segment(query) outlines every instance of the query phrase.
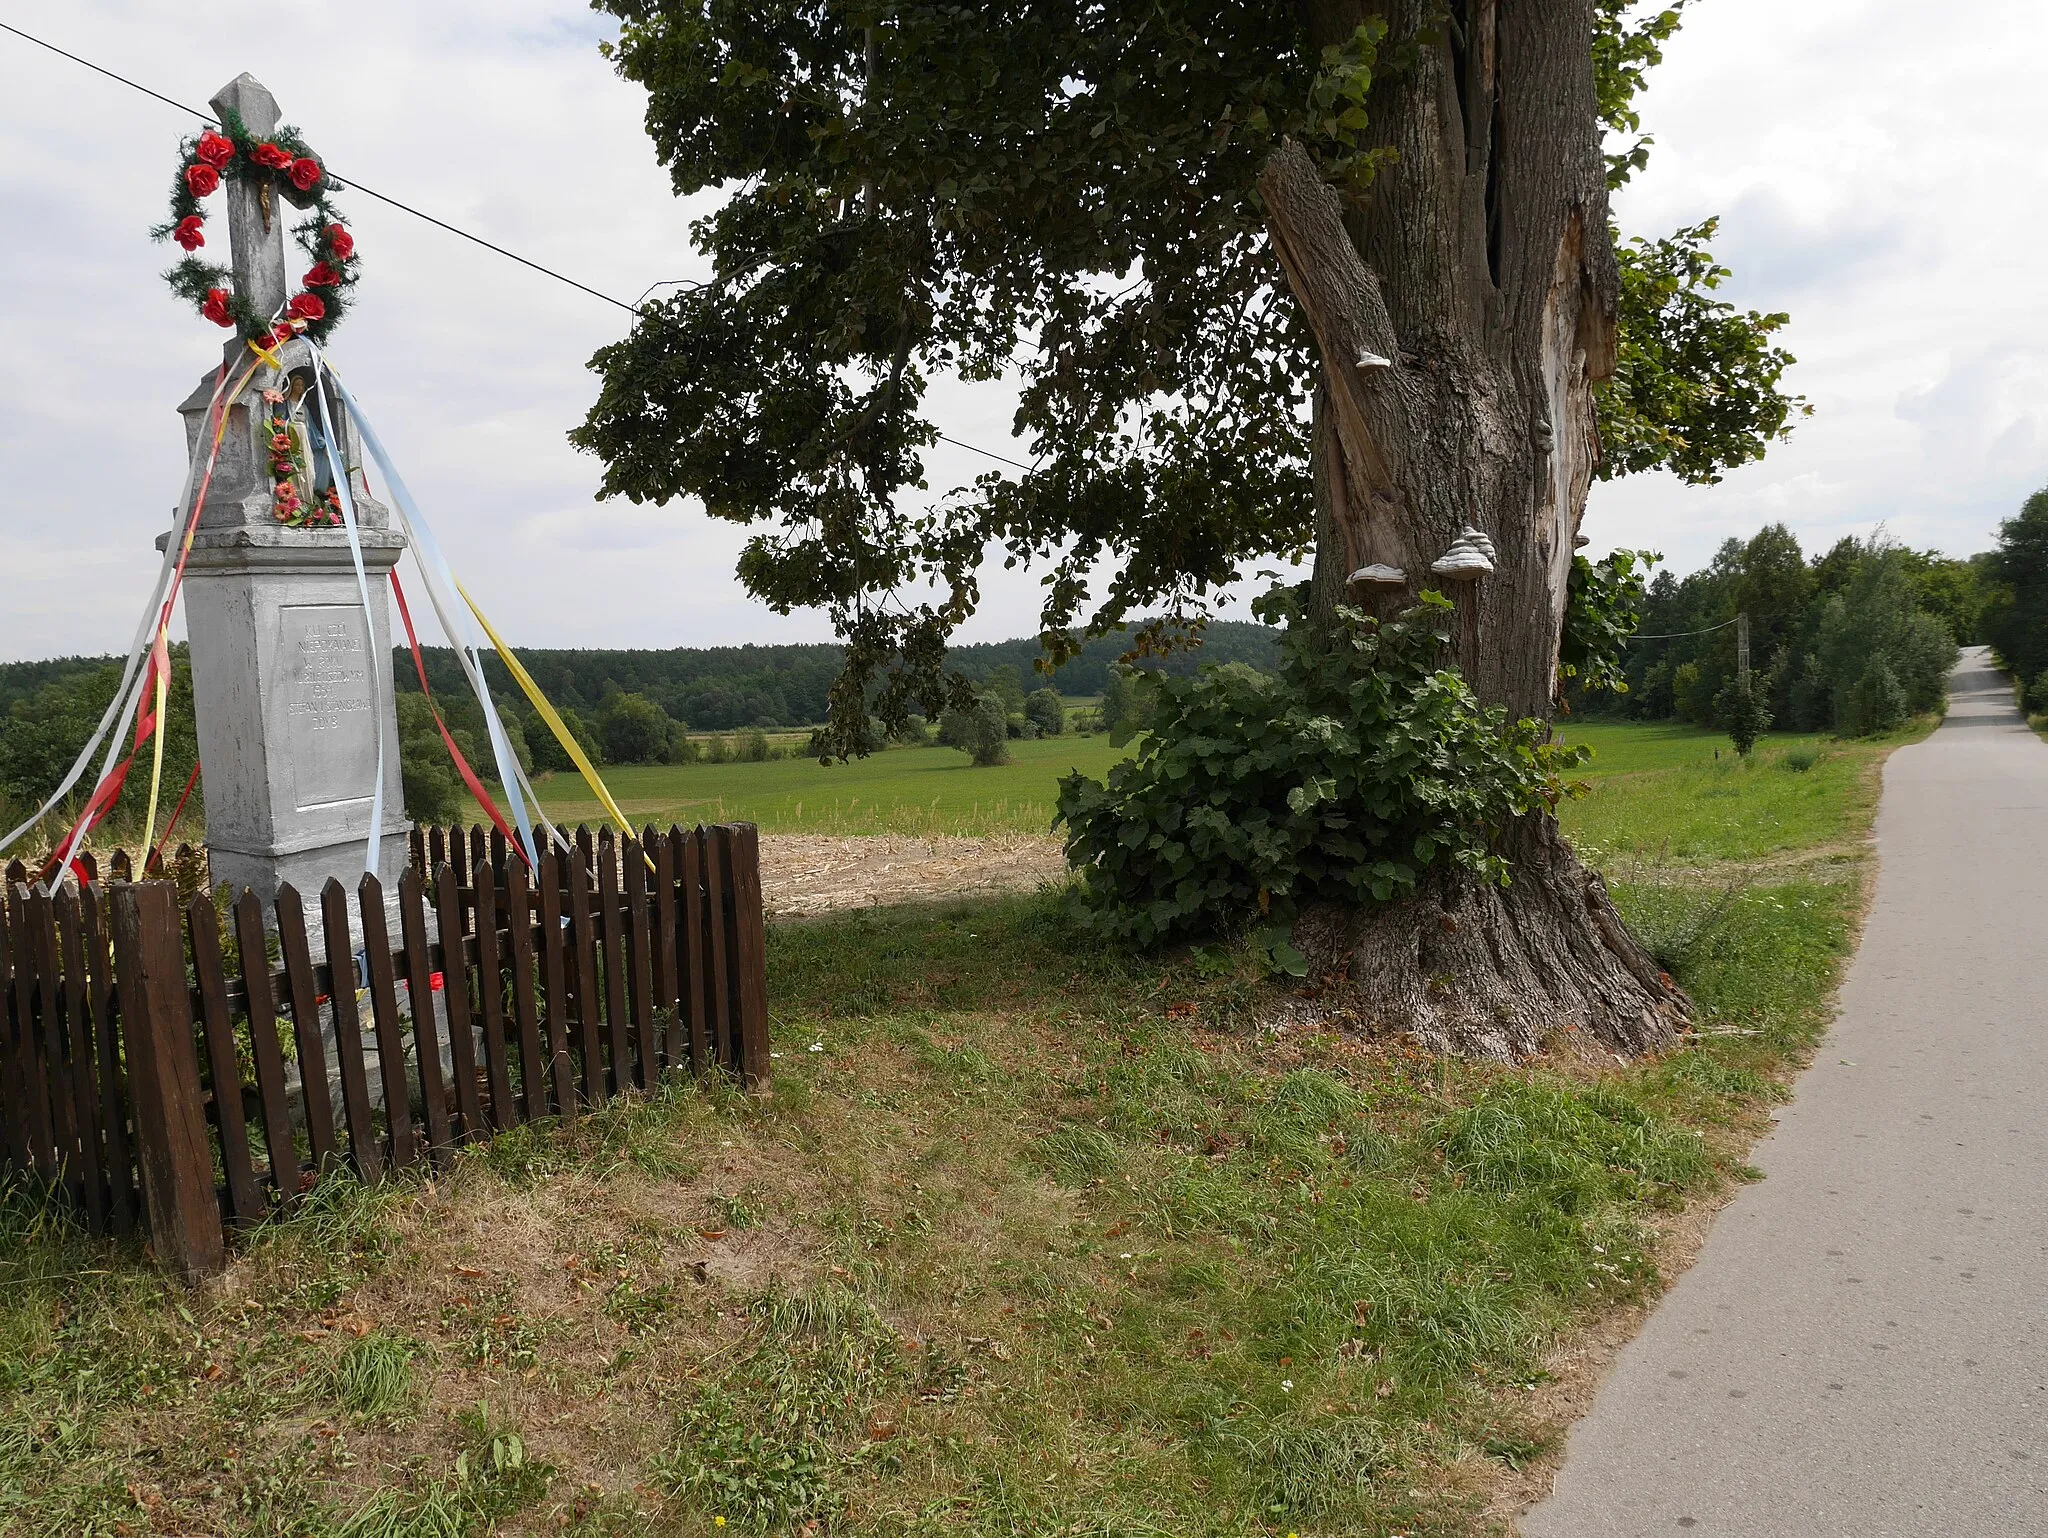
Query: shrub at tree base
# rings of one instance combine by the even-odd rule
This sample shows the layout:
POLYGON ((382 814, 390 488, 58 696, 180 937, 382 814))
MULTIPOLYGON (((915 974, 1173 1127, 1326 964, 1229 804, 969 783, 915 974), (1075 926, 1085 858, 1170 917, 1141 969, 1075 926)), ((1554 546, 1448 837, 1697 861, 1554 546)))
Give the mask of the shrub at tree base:
POLYGON ((1387 624, 1342 608, 1334 648, 1299 622, 1288 632, 1277 677, 1234 665, 1208 669, 1194 679, 1154 678, 1152 727, 1133 758, 1112 769, 1105 784, 1074 774, 1062 782, 1058 816, 1068 827, 1068 858, 1083 872, 1083 902, 1095 928, 1144 945, 1239 929, 1261 918, 1287 924, 1300 904, 1318 898, 1362 905, 1407 896, 1430 868, 1452 863, 1501 882, 1508 870, 1490 846, 1499 829, 1520 813, 1551 810, 1568 789, 1561 772, 1585 760, 1583 750, 1544 744, 1544 725, 1482 708, 1458 674, 1440 667, 1448 603, 1425 593, 1423 606, 1387 624))

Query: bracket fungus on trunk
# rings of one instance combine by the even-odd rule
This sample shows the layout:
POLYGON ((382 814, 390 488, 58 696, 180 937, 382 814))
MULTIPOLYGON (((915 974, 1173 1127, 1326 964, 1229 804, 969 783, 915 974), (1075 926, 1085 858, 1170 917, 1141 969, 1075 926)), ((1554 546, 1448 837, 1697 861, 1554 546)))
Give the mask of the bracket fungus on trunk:
POLYGON ((1494 573, 1496 553, 1490 539, 1474 526, 1466 525, 1449 548, 1431 567, 1432 574, 1457 582, 1470 582, 1494 573))

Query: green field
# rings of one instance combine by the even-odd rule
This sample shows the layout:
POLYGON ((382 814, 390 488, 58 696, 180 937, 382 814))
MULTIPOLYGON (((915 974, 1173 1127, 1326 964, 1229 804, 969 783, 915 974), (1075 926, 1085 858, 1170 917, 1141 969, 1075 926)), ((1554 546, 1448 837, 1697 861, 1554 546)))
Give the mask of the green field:
MULTIPOLYGON (((1853 838, 1869 810, 1868 770, 1892 741, 1843 742, 1816 736, 1767 736, 1749 761, 1737 759, 1724 734, 1687 726, 1565 723, 1559 735, 1592 748, 1595 759, 1578 774, 1593 790, 1565 807, 1562 820, 1575 840, 1595 859, 1752 860, 1853 838)), ((1075 769, 1098 778, 1129 752, 1097 735, 1014 742, 1010 764, 980 769, 952 748, 897 748, 844 764, 822 765, 809 758, 715 764, 616 767, 605 771, 606 782, 636 825, 749 820, 768 832, 836 835, 1050 833, 1060 778, 1075 769)), ((565 823, 601 820, 597 803, 576 775, 556 773, 537 785, 548 816, 565 823)))
MULTIPOLYGON (((743 763, 616 767, 603 771, 607 785, 636 825, 747 820, 769 833, 862 834, 1050 833, 1060 778, 1076 768, 1098 777, 1127 752, 1097 735, 1013 742, 1011 763, 977 769, 962 752, 947 748, 896 748, 845 764, 822 765, 809 758, 743 763)), ((536 786, 548 816, 566 823, 600 820, 599 806, 579 778, 557 772, 536 786)))
POLYGON ((1595 759, 1576 775, 1592 787, 1588 794, 1563 806, 1560 820, 1583 854, 1596 863, 1754 861, 1859 841, 1875 802, 1877 784, 1872 769, 1897 744, 1926 729, 1925 723, 1889 738, 1848 741, 1813 735, 1766 736, 1748 761, 1735 756, 1726 735, 1684 725, 1566 724, 1559 736, 1592 748, 1595 759))

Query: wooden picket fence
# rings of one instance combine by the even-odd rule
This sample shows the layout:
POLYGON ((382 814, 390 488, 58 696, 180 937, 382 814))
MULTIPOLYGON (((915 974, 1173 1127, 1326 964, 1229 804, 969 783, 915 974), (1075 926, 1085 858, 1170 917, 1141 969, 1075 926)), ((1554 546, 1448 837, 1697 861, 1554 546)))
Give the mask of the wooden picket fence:
POLYGON ((19 863, 9 867, 0 946, 0 1166, 72 1208, 93 1233, 129 1236, 146 1227, 159 1260, 196 1279, 224 1266, 226 1235, 285 1210, 327 1170, 344 1168, 369 1181, 541 1117, 570 1118, 621 1093, 650 1090, 671 1073, 725 1071, 758 1088, 769 1076, 763 909, 756 828, 736 823, 620 839, 579 829, 574 853, 548 852, 535 870, 482 830, 418 830, 393 905, 376 877, 364 876, 354 896, 330 880, 311 927, 299 893, 284 886, 270 912, 246 889, 223 921, 205 892, 182 905, 171 882, 126 880, 127 859, 109 859, 111 877, 39 890, 19 863))

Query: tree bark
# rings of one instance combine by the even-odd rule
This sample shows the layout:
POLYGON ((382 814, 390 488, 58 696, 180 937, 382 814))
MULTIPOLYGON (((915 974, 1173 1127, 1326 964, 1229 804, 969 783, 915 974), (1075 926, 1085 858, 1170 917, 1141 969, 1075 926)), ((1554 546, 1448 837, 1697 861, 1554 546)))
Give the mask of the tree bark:
MULTIPOLYGON (((1367 104, 1381 143, 1395 152, 1361 207, 1347 207, 1298 144, 1282 145, 1259 179, 1273 245, 1321 355, 1313 435, 1319 536, 1311 606, 1323 619, 1340 600, 1385 617, 1413 604, 1425 587, 1447 593, 1459 609, 1451 654, 1480 699, 1519 718, 1551 715, 1572 554, 1598 455, 1593 388, 1613 371, 1618 276, 1611 244, 1591 54, 1592 0, 1452 0, 1442 41, 1423 45, 1411 67, 1381 73, 1367 104), (1496 570, 1475 582, 1449 583, 1429 571, 1468 524, 1491 538, 1496 570), (1400 585, 1351 584, 1350 574, 1372 564, 1400 569, 1400 585)), ((1500 891, 1444 874, 1423 894, 1385 910, 1304 920, 1327 965, 1346 960, 1355 1004, 1441 1048, 1516 1058, 1539 1049, 1556 1029, 1575 1025, 1618 1052, 1666 1046, 1690 1014, 1687 1000, 1629 936, 1597 876, 1583 869, 1549 817, 1530 817, 1503 835, 1514 884, 1500 891)), ((1430 0, 1304 0, 1303 14, 1316 47, 1343 42, 1367 16, 1383 15, 1395 40, 1426 29, 1430 0)))

